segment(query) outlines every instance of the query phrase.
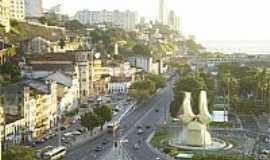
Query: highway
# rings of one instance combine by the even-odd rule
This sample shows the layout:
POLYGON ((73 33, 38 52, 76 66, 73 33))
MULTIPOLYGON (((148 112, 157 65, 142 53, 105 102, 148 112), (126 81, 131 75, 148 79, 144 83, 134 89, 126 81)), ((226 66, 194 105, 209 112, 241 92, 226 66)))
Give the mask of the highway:
MULTIPOLYGON (((152 150, 147 144, 146 139, 159 127, 163 124, 165 115, 164 108, 165 106, 167 112, 169 109, 170 102, 173 96, 172 91, 172 82, 168 82, 166 86, 162 89, 154 96, 152 97, 146 102, 137 106, 136 105, 136 109, 127 114, 127 116, 122 119, 121 124, 121 128, 116 135, 116 139, 128 139, 128 143, 122 147, 126 150, 133 160, 147 160, 154 159, 158 157, 165 160, 166 158, 152 150), (142 124, 144 132, 141 136, 137 134, 137 126, 142 124), (140 150, 135 150, 132 146, 140 140, 140 150), (147 125, 151 126, 150 130, 145 128, 146 124, 147 125)), ((112 134, 104 132, 93 140, 86 141, 78 146, 75 146, 70 149, 65 158, 65 160, 94 160, 98 159, 112 149, 113 145, 113 138, 112 134), (101 151, 96 153, 95 148, 98 146, 102 146, 105 148, 101 151), (105 145, 101 145, 104 140, 110 141, 105 145)))

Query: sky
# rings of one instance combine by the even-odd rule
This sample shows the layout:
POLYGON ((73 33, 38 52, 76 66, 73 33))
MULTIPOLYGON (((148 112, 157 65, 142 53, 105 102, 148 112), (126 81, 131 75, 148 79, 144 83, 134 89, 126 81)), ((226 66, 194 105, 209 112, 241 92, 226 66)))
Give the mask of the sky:
MULTIPOLYGON (((182 32, 186 35, 195 35, 196 38, 201 41, 218 40, 270 40, 270 22, 269 18, 270 12, 269 5, 270 7, 270 0, 169 0, 169 8, 175 11, 180 16, 182 32)), ((158 0, 74 0, 44 0, 44 7, 47 8, 57 4, 63 4, 63 12, 70 15, 74 15, 77 11, 82 9, 97 10, 105 9, 110 10, 116 9, 123 10, 130 9, 128 10, 138 11, 139 15, 153 19, 157 18, 158 12, 158 0)))

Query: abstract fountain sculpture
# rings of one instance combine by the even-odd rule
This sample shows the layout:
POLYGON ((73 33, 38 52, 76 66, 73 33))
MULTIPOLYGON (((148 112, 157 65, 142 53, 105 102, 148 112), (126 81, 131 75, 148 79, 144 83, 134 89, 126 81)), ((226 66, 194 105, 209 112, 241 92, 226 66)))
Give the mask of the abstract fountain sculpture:
POLYGON ((183 144, 190 146, 206 146, 212 144, 212 139, 210 134, 207 129, 207 125, 211 122, 212 122, 212 118, 208 110, 207 96, 205 91, 201 91, 200 95, 199 106, 199 115, 195 115, 192 110, 191 107, 190 101, 191 97, 191 93, 185 93, 185 98, 183 102, 183 114, 181 118, 186 127, 183 132, 182 139, 183 137, 183 144))
POLYGON ((185 96, 182 105, 183 113, 180 118, 184 125, 182 132, 178 137, 171 142, 170 141, 170 145, 183 149, 192 150, 215 150, 224 149, 227 145, 224 141, 216 139, 213 139, 210 134, 207 127, 210 122, 212 122, 212 117, 209 112, 208 110, 208 106, 207 97, 206 91, 202 91, 200 92, 199 103, 199 114, 197 115, 196 116, 192 110, 191 103, 191 93, 187 92, 185 92, 185 96))

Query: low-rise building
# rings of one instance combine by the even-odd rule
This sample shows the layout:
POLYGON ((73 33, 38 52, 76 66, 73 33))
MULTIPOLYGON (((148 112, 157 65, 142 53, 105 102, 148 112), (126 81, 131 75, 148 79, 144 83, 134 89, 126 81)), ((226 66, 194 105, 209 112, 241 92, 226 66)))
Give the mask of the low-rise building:
MULTIPOLYGON (((12 117, 10 123, 14 123, 19 124, 25 129, 24 132, 28 133, 28 138, 36 137, 41 136, 44 132, 48 130, 56 124, 58 115, 57 94, 56 82, 52 82, 33 80, 25 80, 15 84, 9 85, 4 87, 2 91, 3 93, 3 105, 5 112, 6 116, 12 117)), ((13 137, 17 142, 18 138, 17 137, 13 137)), ((15 129, 16 133, 12 133, 17 135, 17 129, 15 129)), ((22 132, 19 133, 23 134, 22 132)))
POLYGON ((50 41, 44 38, 40 37, 35 37, 33 38, 24 40, 20 42, 20 47, 24 55, 41 55, 39 54, 49 53, 50 51, 50 41))
POLYGON ((132 83, 131 79, 129 78, 119 78, 113 77, 111 81, 111 82, 108 83, 108 94, 126 94, 128 93, 128 89, 129 89, 132 83))
POLYGON ((142 69, 143 71, 155 74, 161 74, 165 73, 167 69, 166 69, 167 67, 163 65, 163 60, 160 60, 156 62, 154 62, 152 57, 138 56, 131 56, 133 57, 129 57, 128 60, 132 67, 133 66, 142 69))
POLYGON ((27 65, 31 67, 33 71, 38 70, 41 72, 44 72, 61 70, 66 74, 72 76, 72 78, 78 80, 79 87, 78 88, 79 94, 79 98, 81 103, 87 103, 88 98, 92 94, 93 88, 91 81, 92 81, 91 66, 91 52, 87 51, 72 51, 74 52, 56 53, 51 53, 45 54, 41 56, 36 57, 32 57, 28 59, 28 63, 27 65))

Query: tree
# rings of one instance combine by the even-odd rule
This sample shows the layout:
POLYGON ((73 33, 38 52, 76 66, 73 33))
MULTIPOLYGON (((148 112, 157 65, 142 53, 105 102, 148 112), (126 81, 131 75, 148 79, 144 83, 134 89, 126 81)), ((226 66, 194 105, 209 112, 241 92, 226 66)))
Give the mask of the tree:
POLYGON ((85 127, 90 131, 91 131, 91 136, 93 133, 93 129, 98 126, 98 118, 96 114, 92 112, 89 112, 85 114, 81 117, 81 125, 85 127))
POLYGON ((98 123, 100 126, 101 130, 103 130, 103 128, 106 122, 108 122, 112 120, 112 114, 113 116, 112 109, 110 106, 106 105, 102 105, 100 106, 99 106, 94 109, 94 113, 96 114, 98 119, 98 123))
POLYGON ((36 160, 38 159, 34 157, 34 153, 32 149, 30 148, 28 148, 23 146, 13 145, 15 146, 11 146, 7 151, 3 153, 3 160, 36 160))
POLYGON ((144 44, 136 44, 132 49, 134 54, 143 55, 150 55, 151 54, 151 50, 150 50, 149 46, 148 46, 144 44))
MULTIPOLYGON (((192 100, 191 105, 192 103, 193 111, 196 113, 198 113, 198 103, 200 91, 203 90, 207 91, 208 94, 208 89, 204 79, 198 76, 186 75, 181 78, 176 82, 174 90, 174 100, 171 104, 170 108, 171 114, 171 116, 176 117, 177 117, 184 98, 184 92, 191 92, 192 94, 192 100)), ((214 96, 209 94, 208 95, 208 99, 212 99, 214 98, 209 96, 214 96)), ((209 107, 211 111, 212 106, 209 106, 209 107)))
POLYGON ((138 81, 132 84, 129 94, 134 97, 139 101, 142 102, 148 98, 156 92, 155 83, 153 81, 147 80, 142 80, 138 81))
POLYGON ((59 45, 62 50, 64 48, 66 44, 65 43, 65 39, 61 38, 59 42, 59 45))
POLYGON ((77 31, 75 30, 80 30, 85 28, 85 26, 77 20, 70 20, 72 21, 68 21, 65 23, 65 27, 66 29, 74 31, 74 30, 77 31))
POLYGON ((150 74, 146 74, 145 78, 148 80, 149 80, 153 82, 154 82, 156 90, 157 89, 163 87, 165 82, 165 78, 163 76, 159 75, 157 75, 149 73, 150 74))
POLYGON ((43 16, 44 17, 40 17, 39 20, 39 22, 42 24, 47 24, 48 22, 48 18, 47 18, 43 16))

